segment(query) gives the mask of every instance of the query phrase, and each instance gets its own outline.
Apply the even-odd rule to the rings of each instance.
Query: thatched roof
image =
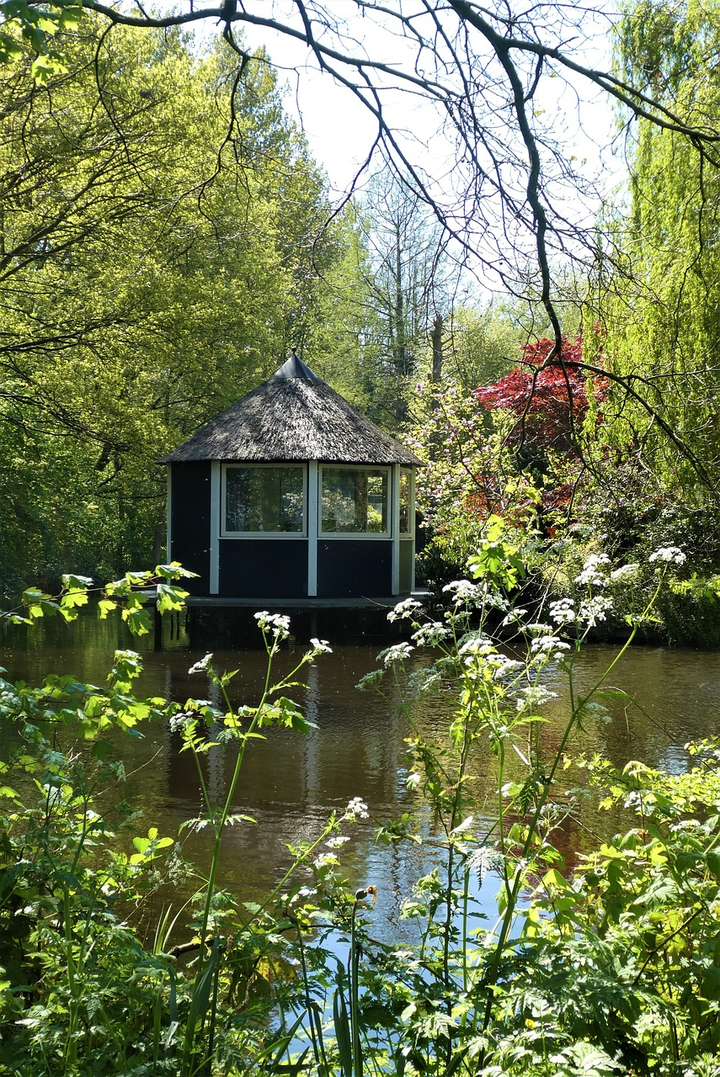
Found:
[[[339,463],[420,465],[421,460],[366,418],[313,372],[293,353],[292,357],[269,379],[202,428],[159,462],[166,463],[205,461],[252,462],[316,460]]]

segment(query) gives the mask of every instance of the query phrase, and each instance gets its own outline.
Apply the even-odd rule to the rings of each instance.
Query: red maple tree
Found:
[[[474,391],[478,401],[490,409],[504,409],[515,415],[518,421],[511,434],[512,440],[543,448],[554,448],[564,452],[572,452],[577,441],[577,436],[590,407],[588,396],[588,374],[582,363],[582,338],[563,336],[560,355],[550,358],[555,343],[547,338],[523,346],[521,364],[494,384],[480,387]],[[607,394],[607,378],[596,376],[591,379],[595,402],[601,402]]]

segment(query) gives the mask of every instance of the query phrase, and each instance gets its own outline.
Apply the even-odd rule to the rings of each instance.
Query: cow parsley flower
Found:
[[[531,642],[531,652],[535,655],[541,654],[556,655],[561,652],[571,650],[570,645],[553,635],[546,635],[535,638]]]
[[[589,627],[594,627],[597,623],[605,620],[608,612],[613,608],[613,601],[601,595],[599,595],[582,602],[578,611],[578,619],[584,623]]]
[[[424,624],[412,635],[412,639],[419,645],[436,646],[442,641],[448,637],[450,630],[440,622],[432,621]]]
[[[566,596],[565,598],[552,602],[549,607],[549,615],[551,620],[558,626],[574,622],[577,616],[575,612],[573,600]]]
[[[313,637],[310,641],[312,649],[312,655],[315,656],[324,653],[332,654],[332,649],[327,640],[323,640]]]
[[[341,847],[351,839],[347,836],[337,835],[328,839],[325,844],[329,849],[336,849]]]
[[[638,574],[640,568],[639,563],[636,562],[623,565],[611,572],[610,576],[611,580],[619,582],[625,582],[634,579]]]
[[[470,605],[480,605],[485,597],[485,590],[479,586],[474,584],[467,580],[460,580],[451,582],[443,587],[443,592],[447,593],[452,596],[452,601],[455,606]]]
[[[213,657],[213,653],[207,653],[202,659],[195,663],[189,668],[188,672],[190,675],[201,672],[207,672]]]
[[[271,614],[267,611],[255,612],[254,616],[259,626],[263,632],[271,632],[276,639],[285,639],[289,636],[290,620],[288,615]]]
[[[589,555],[580,574],[575,580],[576,583],[586,585],[605,586],[607,582],[607,575],[603,570],[610,562],[610,558],[606,553]]]
[[[360,797],[354,797],[348,804],[345,811],[345,817],[350,820],[360,820],[369,818],[369,812],[367,804]]]
[[[398,603],[394,608],[387,616],[388,621],[393,622],[397,620],[408,619],[414,617],[417,612],[422,609],[421,603],[411,598]]]
[[[527,708],[533,708],[538,707],[551,700],[557,698],[557,693],[545,688],[540,685],[533,685],[522,688],[516,701],[516,708],[519,713]]]
[[[674,546],[668,546],[666,547],[660,547],[651,554],[649,558],[649,562],[675,563],[681,566],[686,560],[686,553],[678,547]]]
[[[338,865],[338,858],[332,853],[322,853],[313,860],[314,867],[319,870]]]
[[[381,652],[378,656],[378,660],[382,660],[386,668],[397,662],[401,662],[410,657],[414,649],[409,643],[404,642],[392,646]]]

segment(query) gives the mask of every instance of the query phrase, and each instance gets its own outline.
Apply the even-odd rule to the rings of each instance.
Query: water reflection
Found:
[[[275,885],[291,860],[287,845],[317,837],[332,810],[341,814],[351,797],[361,797],[370,807],[372,819],[355,827],[352,842],[344,848],[343,864],[354,887],[375,883],[379,888],[378,921],[392,916],[401,900],[410,895],[416,877],[431,869],[437,855],[432,840],[421,846],[403,844],[389,848],[374,843],[375,827],[411,809],[417,798],[405,788],[407,720],[391,702],[354,688],[362,676],[376,666],[376,647],[340,646],[305,671],[306,686],[294,696],[315,727],[305,736],[273,728],[247,752],[235,812],[251,816],[256,823],[240,823],[228,829],[223,852],[221,881],[251,898]],[[628,653],[609,680],[637,701],[609,700],[609,722],[592,716],[575,735],[569,747],[571,753],[598,751],[620,767],[632,757],[677,771],[687,766],[683,745],[690,739],[718,733],[719,654],[639,648]],[[205,809],[195,760],[168,727],[148,728],[144,740],[128,742],[124,748],[128,774],[125,796],[144,812],[142,827],[156,825],[162,834],[176,835],[182,824]],[[6,639],[2,661],[12,677],[36,682],[48,671],[68,672],[102,685],[114,647],[138,647],[116,623],[83,618],[70,627],[46,625],[38,632],[19,631]],[[202,676],[188,676],[188,668],[203,655],[197,652],[154,653],[147,649],[138,693],[183,700],[189,696],[207,697],[208,687]],[[215,654],[216,669],[240,669],[230,686],[232,702],[257,702],[265,675],[264,652],[243,650]],[[596,812],[593,799],[580,793],[580,816],[564,824],[563,844],[569,857],[588,846],[591,835],[608,834],[622,824],[621,818]],[[547,678],[559,697],[547,706],[541,741],[549,754],[559,745],[568,715],[568,692],[561,677],[555,672]],[[584,694],[601,676],[617,652],[612,647],[589,647],[576,665],[575,689]],[[231,753],[216,747],[202,760],[211,799],[223,799],[235,760]],[[475,757],[477,814],[492,816],[494,758],[482,745]],[[419,705],[414,715],[423,728],[442,734],[451,706],[449,691],[442,689]],[[208,830],[198,833],[184,831],[181,840],[186,853],[203,870],[208,865],[210,840]],[[282,655],[281,672],[292,667],[302,652],[292,649]],[[400,939],[403,925],[395,925],[394,936]]]

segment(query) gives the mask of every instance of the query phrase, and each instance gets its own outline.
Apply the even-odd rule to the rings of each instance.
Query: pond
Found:
[[[353,886],[377,885],[379,892],[377,919],[394,924],[395,938],[404,930],[394,917],[400,902],[411,894],[415,879],[433,866],[436,856],[430,819],[426,819],[427,841],[421,845],[405,843],[389,847],[374,842],[375,829],[417,805],[417,795],[406,790],[408,721],[391,702],[374,693],[356,691],[358,680],[377,666],[378,645],[346,645],[331,640],[334,650],[305,671],[306,686],[294,698],[316,726],[308,735],[273,728],[247,752],[235,810],[256,820],[228,828],[223,853],[221,882],[252,899],[279,881],[290,862],[287,844],[317,837],[331,812],[342,812],[350,799],[358,796],[370,806],[370,820],[356,824],[341,861]],[[589,720],[570,746],[572,754],[597,751],[620,766],[632,758],[676,771],[687,766],[686,741],[719,733],[720,654],[638,647],[626,653],[610,681],[633,696],[637,705],[616,704],[611,721]],[[176,837],[182,824],[203,810],[194,758],[181,750],[180,738],[165,725],[146,728],[144,739],[128,741],[123,750],[128,776],[122,792],[143,814],[140,829],[157,826],[161,834]],[[70,672],[84,680],[103,685],[115,647],[139,647],[118,624],[85,616],[69,627],[52,621],[31,629],[7,629],[1,662],[11,678],[37,683],[48,672]],[[189,677],[188,670],[205,652],[179,649],[162,653],[147,650],[136,694],[171,698],[208,697],[208,687],[201,674]],[[569,862],[599,833],[606,836],[623,825],[623,820],[597,811],[593,798],[579,797],[579,813],[564,825],[561,842]],[[233,702],[256,702],[266,669],[263,650],[215,652],[215,668],[240,670],[232,683]],[[552,674],[549,685],[559,697],[546,706],[542,738],[548,753],[558,745],[566,719],[567,702],[561,677]],[[613,647],[591,646],[581,654],[575,674],[581,691],[595,683],[617,652]],[[416,722],[441,733],[451,708],[450,693],[442,690],[417,705]],[[206,777],[211,796],[222,796],[231,772],[233,757],[217,747],[206,758]],[[476,815],[481,818],[493,784],[493,760],[489,751],[473,760],[478,775]],[[194,835],[184,831],[180,839],[189,858],[202,868],[209,860],[209,831]],[[299,647],[284,654],[283,662],[297,661],[303,650]]]

